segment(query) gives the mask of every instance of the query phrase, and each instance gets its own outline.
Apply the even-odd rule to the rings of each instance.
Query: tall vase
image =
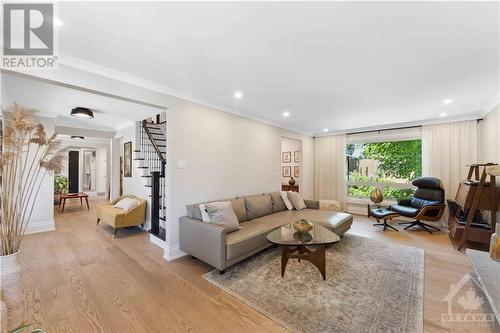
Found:
[[[23,290],[22,283],[22,277],[23,267],[19,261],[19,252],[14,254],[5,256],[0,256],[0,293],[1,297],[0,304],[0,331],[3,332],[9,331],[20,326],[22,324],[24,317]]]

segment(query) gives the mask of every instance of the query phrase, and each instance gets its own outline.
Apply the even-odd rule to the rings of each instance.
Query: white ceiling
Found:
[[[450,118],[483,115],[485,106],[499,93],[499,23],[499,2],[256,2],[252,3],[170,2],[64,2],[59,4],[61,54],[77,58],[145,79],[191,96],[212,105],[308,133],[321,133],[324,127],[334,131],[436,119],[445,111]],[[245,96],[237,104],[232,95],[235,90],[241,90]],[[67,112],[73,100],[56,104]],[[442,99],[454,98],[454,103],[442,106]],[[292,116],[285,120],[281,113],[287,109]]]
[[[138,121],[159,113],[159,109],[118,99],[56,85],[45,82],[2,73],[2,107],[9,108],[15,101],[23,107],[36,110],[38,115],[56,118],[56,126],[83,128],[97,130],[112,131],[120,129],[133,124],[133,121]],[[78,106],[90,108],[94,113],[94,119],[77,118],[70,115],[71,109]]]

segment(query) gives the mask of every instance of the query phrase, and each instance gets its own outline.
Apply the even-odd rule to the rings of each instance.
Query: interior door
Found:
[[[69,189],[69,193],[78,193],[79,191],[79,152],[77,151],[69,151],[68,164],[68,173]]]

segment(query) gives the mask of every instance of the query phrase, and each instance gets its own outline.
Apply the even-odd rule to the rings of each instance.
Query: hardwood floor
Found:
[[[285,330],[263,315],[204,280],[201,276],[213,268],[187,256],[168,264],[162,257],[164,251],[149,242],[149,234],[138,230],[120,230],[116,239],[111,238],[111,229],[102,224],[96,229],[95,207],[98,201],[91,200],[91,210],[81,209],[79,203],[68,203],[64,214],[55,213],[57,231],[26,236],[23,243],[22,262],[27,268],[24,278],[27,310],[26,321],[35,323],[49,332],[285,332]],[[442,301],[448,292],[451,283],[457,283],[465,273],[473,271],[466,257],[452,247],[447,235],[443,232],[432,235],[420,231],[384,232],[372,225],[373,221],[357,215],[351,233],[375,239],[400,243],[425,249],[425,293],[424,332],[500,332],[498,328],[449,329],[441,326],[441,314],[447,312],[447,305]]]

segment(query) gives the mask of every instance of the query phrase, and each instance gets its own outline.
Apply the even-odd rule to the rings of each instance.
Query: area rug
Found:
[[[424,250],[347,234],[340,241],[327,249],[326,258],[326,282],[316,267],[307,262],[290,259],[283,279],[280,275],[280,253],[278,248],[270,248],[229,268],[222,275],[216,270],[203,275],[207,280],[259,311],[292,332],[357,332],[423,332]]]

